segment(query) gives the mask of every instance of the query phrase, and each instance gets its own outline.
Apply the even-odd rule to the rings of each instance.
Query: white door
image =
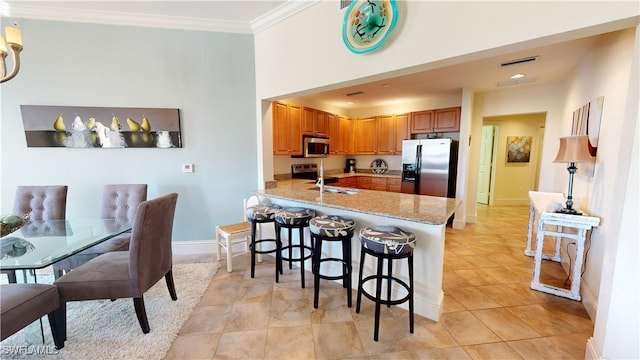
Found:
[[[482,130],[482,135],[480,151],[478,184],[477,195],[477,202],[483,204],[489,204],[489,199],[491,176],[492,155],[494,134],[494,125],[483,125]]]

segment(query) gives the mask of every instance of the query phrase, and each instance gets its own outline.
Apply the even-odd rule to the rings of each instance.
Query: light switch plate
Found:
[[[194,171],[194,165],[192,164],[183,164],[182,167],[182,172],[189,173],[193,173]]]

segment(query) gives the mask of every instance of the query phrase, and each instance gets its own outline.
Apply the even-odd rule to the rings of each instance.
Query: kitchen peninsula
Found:
[[[277,187],[254,192],[259,195],[268,197],[272,202],[284,206],[295,206],[309,208],[315,210],[317,215],[332,214],[353,218],[356,222],[356,229],[374,225],[393,225],[415,233],[417,238],[416,247],[414,251],[414,285],[415,313],[438,322],[442,310],[443,298],[442,284],[445,229],[447,221],[462,202],[455,199],[359,189],[353,194],[325,191],[322,195],[311,180],[291,180],[277,181]],[[360,245],[357,229],[352,244],[353,279],[352,283],[356,289],[360,254]],[[408,281],[408,270],[405,263],[394,269],[394,273],[404,281]],[[375,265],[372,259],[365,264],[365,272],[369,274],[374,273]],[[339,250],[335,249],[336,253],[328,252],[327,256],[339,256]],[[327,186],[328,189],[341,189],[335,187]],[[407,302],[399,306],[406,308]],[[402,295],[396,294],[395,299]]]

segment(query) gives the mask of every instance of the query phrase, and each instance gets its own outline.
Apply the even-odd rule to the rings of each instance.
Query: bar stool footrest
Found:
[[[266,254],[275,253],[278,249],[274,247],[275,248],[268,250],[260,250],[252,249],[252,244],[249,244],[250,250],[254,252],[256,254]],[[272,242],[273,244],[277,244],[277,240],[275,239],[261,239],[259,240],[255,240],[256,245],[264,243]]]
[[[386,281],[390,280],[395,282],[402,286],[407,292],[406,296],[402,298],[394,300],[390,299],[378,299],[373,295],[369,294],[365,289],[364,286],[368,281],[373,280],[377,280],[377,275],[372,275],[364,278],[361,283],[361,290],[363,295],[370,300],[374,301],[387,306],[401,304],[409,300],[410,300],[411,294],[410,288],[408,284],[402,280],[388,275],[382,275],[382,281]]]
[[[317,275],[320,279],[331,280],[338,280],[345,279],[352,274],[352,270],[351,265],[347,262],[342,259],[336,258],[324,258],[320,260],[312,268],[314,275],[317,270],[319,275]],[[342,265],[347,267],[347,272],[343,275],[324,275],[319,273],[320,263],[324,262],[337,262],[342,264]]]

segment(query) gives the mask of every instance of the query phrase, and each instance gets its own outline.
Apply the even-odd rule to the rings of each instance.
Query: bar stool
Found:
[[[410,333],[414,332],[414,307],[413,284],[413,250],[416,244],[416,238],[415,234],[394,226],[377,225],[363,228],[360,232],[361,252],[357,298],[356,313],[360,312],[361,294],[375,302],[375,308],[374,341],[378,341],[380,309],[380,305],[384,304],[388,307],[409,301],[409,311]],[[406,259],[408,263],[409,284],[398,278],[393,276],[392,267],[393,260]],[[377,273],[363,278],[363,268],[366,254],[373,256],[377,259]],[[392,287],[394,282],[407,292],[407,295],[399,299],[391,299]],[[375,279],[375,296],[364,290],[364,284]],[[386,280],[386,298],[382,297],[383,278]],[[383,274],[383,263],[386,258],[388,265],[387,274]]]
[[[299,207],[290,207],[277,210],[275,216],[276,240],[277,251],[276,252],[276,282],[279,282],[279,274],[283,274],[282,260],[287,260],[289,263],[289,269],[292,269],[292,261],[300,262],[301,280],[301,287],[305,288],[305,271],[304,266],[305,260],[312,258],[313,254],[313,242],[310,247],[304,244],[304,229],[309,226],[309,222],[315,215],[315,211],[310,209]],[[281,228],[287,229],[288,233],[288,244],[283,247],[281,239]],[[293,229],[299,229],[299,243],[293,245],[292,232]],[[293,249],[297,247],[299,251],[298,257],[294,257]],[[283,257],[282,252],[288,249],[288,257]]]
[[[251,242],[250,246],[251,254],[251,278],[255,278],[255,264],[256,254],[267,254],[276,252],[278,248],[276,239],[256,239],[256,232],[257,224],[274,223],[275,225],[275,215],[276,211],[282,208],[280,205],[274,204],[259,204],[247,208],[247,219],[251,225]],[[273,249],[263,250],[261,244],[271,242],[272,242],[276,245]]]
[[[314,308],[318,308],[319,289],[320,279],[335,280],[343,279],[343,285],[347,290],[347,301],[348,307],[352,307],[351,280],[352,269],[351,242],[355,225],[355,221],[351,219],[335,215],[321,215],[310,220],[309,224],[312,242],[314,246],[312,266],[312,271],[314,275]],[[340,241],[342,248],[342,258],[328,257],[322,258],[322,246],[324,241]],[[337,262],[342,264],[342,275],[324,275],[320,273],[320,269],[323,262]]]

